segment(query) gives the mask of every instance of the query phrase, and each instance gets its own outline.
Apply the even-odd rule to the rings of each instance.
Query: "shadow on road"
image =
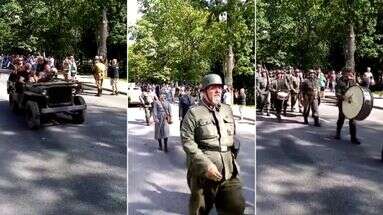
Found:
[[[324,118],[332,123],[322,123],[322,127],[305,126],[301,123],[289,127],[285,123],[279,124],[273,119],[257,117],[257,210],[262,213],[275,213],[296,214],[298,210],[302,214],[379,214],[383,204],[381,193],[383,177],[383,164],[379,161],[382,135],[381,124],[374,122],[357,122],[358,135],[362,142],[361,146],[350,144],[348,121],[344,124],[342,132],[342,140],[334,140],[336,126],[334,119]],[[292,204],[298,209],[294,212],[287,213],[288,209]],[[284,192],[269,192],[271,186]],[[274,176],[274,171],[280,173]],[[292,123],[296,120],[288,120]]]
[[[30,207],[38,208],[38,214],[126,214],[126,155],[127,151],[126,144],[126,110],[93,105],[88,107],[86,122],[81,125],[77,125],[66,123],[59,123],[47,126],[35,131],[28,129],[22,114],[17,115],[11,112],[8,106],[8,101],[0,100],[0,141],[1,145],[0,154],[1,176],[0,193],[3,203],[9,207],[20,208],[21,215]],[[12,186],[6,186],[9,182]]]

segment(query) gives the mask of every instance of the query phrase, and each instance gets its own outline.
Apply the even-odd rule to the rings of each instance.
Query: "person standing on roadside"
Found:
[[[155,124],[155,139],[158,141],[159,145],[159,150],[162,150],[162,138],[164,141],[164,152],[168,152],[168,147],[169,127],[169,123],[168,118],[171,117],[171,107],[170,103],[166,101],[166,94],[162,93],[159,98],[158,100],[154,101],[153,106],[153,116]]]
[[[243,110],[246,105],[246,95],[245,90],[244,88],[240,88],[238,99],[239,101],[239,106],[240,120],[243,120]]]
[[[111,63],[111,65],[108,69],[109,76],[111,80],[112,94],[110,95],[118,95],[118,87],[117,87],[119,76],[119,68],[118,64],[117,59],[113,59]]]
[[[184,93],[179,98],[179,111],[180,125],[182,125],[183,118],[184,118],[187,112],[190,108],[195,103],[194,99],[191,95],[191,91],[189,86],[188,85],[185,89]]]
[[[95,64],[93,68],[93,73],[95,80],[97,89],[97,93],[96,96],[101,96],[102,94],[102,90],[103,80],[105,76],[107,68],[106,68],[105,64],[103,64],[98,56],[96,56],[95,59]]]
[[[77,72],[77,66],[73,55],[69,57],[69,73],[71,76],[72,80],[76,80]]]

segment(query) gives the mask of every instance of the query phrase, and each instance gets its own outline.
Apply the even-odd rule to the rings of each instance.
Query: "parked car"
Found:
[[[129,106],[134,105],[139,105],[141,104],[140,97],[142,93],[141,88],[136,86],[128,85],[128,104]]]

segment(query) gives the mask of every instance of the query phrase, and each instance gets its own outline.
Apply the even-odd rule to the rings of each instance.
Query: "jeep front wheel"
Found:
[[[28,101],[26,104],[26,118],[27,124],[30,129],[37,129],[39,128],[41,124],[40,113],[39,108],[37,103],[32,101]]]
[[[15,99],[14,98],[13,94],[11,94],[13,93],[9,94],[9,106],[11,110],[15,113],[17,113],[19,110],[18,105]]]
[[[72,114],[72,122],[76,124],[80,124],[84,123],[85,119],[85,110],[79,110]],[[80,96],[75,96],[74,99],[74,104],[77,105],[82,105],[86,106],[85,100]]]

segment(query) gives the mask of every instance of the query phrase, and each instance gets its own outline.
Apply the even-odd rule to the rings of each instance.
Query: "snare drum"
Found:
[[[345,100],[343,100],[342,105],[342,111],[346,118],[351,119],[359,120],[363,120],[369,116],[373,107],[373,97],[371,92],[366,88],[358,86],[353,86],[349,88],[348,88],[345,94]]]
[[[286,92],[281,91],[277,93],[277,99],[280,100],[287,100],[289,94]]]

